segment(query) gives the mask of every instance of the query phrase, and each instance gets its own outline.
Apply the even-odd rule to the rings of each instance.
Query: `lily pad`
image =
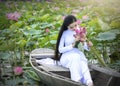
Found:
[[[110,30],[109,32],[117,34],[120,34],[120,29],[113,29],[115,30]]]
[[[116,38],[116,34],[111,32],[102,32],[104,33],[99,33],[97,37],[96,38],[97,41],[110,41],[115,39]]]

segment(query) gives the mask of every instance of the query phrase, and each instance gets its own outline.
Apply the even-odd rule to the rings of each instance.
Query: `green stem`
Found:
[[[91,52],[94,53],[94,56],[95,54],[98,60],[101,65],[107,67],[107,65],[103,59],[102,59],[101,55],[97,49],[93,46],[91,48]],[[88,42],[89,42],[89,39],[85,40]]]
[[[107,65],[103,59],[102,58],[100,54],[96,48],[95,47],[91,47],[91,51],[94,52],[94,53],[96,56],[98,60],[101,65],[107,67]]]

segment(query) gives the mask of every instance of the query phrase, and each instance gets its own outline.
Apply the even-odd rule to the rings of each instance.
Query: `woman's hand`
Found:
[[[76,45],[76,43],[80,42],[80,37],[77,35],[76,34],[74,42],[72,44],[73,47],[77,46]]]
[[[93,46],[93,43],[90,41],[88,41],[87,44],[89,47]]]
[[[73,44],[72,42],[72,46],[75,47],[75,43],[76,45],[75,41]]]
[[[75,42],[80,41],[80,37],[81,36],[77,35],[75,37]]]
[[[85,42],[87,39],[88,38],[80,38],[80,42]]]

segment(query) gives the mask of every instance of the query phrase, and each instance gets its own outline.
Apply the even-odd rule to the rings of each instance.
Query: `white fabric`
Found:
[[[64,31],[60,40],[59,48],[59,52],[63,54],[62,55],[60,61],[61,65],[70,69],[71,77],[71,79],[78,82],[82,82],[83,84],[87,84],[89,80],[91,83],[92,81],[89,70],[87,63],[87,60],[83,52],[79,51],[77,48],[73,48],[72,46],[72,42],[73,44],[75,39],[74,36],[75,32],[71,30],[67,29],[69,30]],[[85,43],[84,48],[87,50],[89,50],[87,45],[86,44],[85,42],[84,45]]]
[[[55,65],[59,65],[60,66],[61,65],[59,61],[56,61],[50,58],[44,58],[46,59],[36,60],[36,62],[42,64]]]

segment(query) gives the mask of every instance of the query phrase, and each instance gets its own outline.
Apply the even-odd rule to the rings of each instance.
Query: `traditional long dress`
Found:
[[[73,31],[69,29],[65,31],[64,31],[61,37],[59,47],[59,52],[63,54],[62,55],[60,59],[60,61],[61,65],[70,69],[71,79],[75,81],[80,82],[84,84],[86,84],[90,82],[92,82],[91,76],[89,70],[87,63],[87,60],[83,52],[82,52],[76,48],[75,49],[72,45],[72,42],[73,44],[75,39],[74,37],[75,31]],[[89,48],[85,45],[84,48],[87,49]]]

